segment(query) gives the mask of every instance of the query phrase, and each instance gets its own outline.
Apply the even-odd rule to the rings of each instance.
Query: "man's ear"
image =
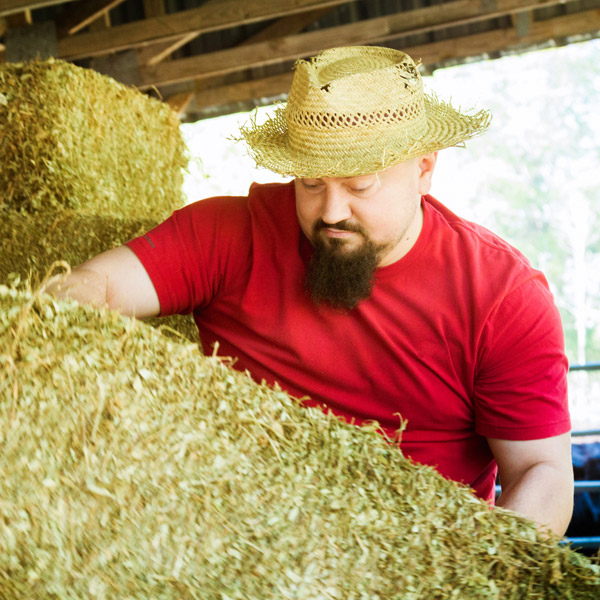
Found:
[[[418,164],[420,171],[418,188],[421,195],[427,194],[431,189],[433,173],[436,165],[438,152],[433,152],[423,156],[418,159]]]

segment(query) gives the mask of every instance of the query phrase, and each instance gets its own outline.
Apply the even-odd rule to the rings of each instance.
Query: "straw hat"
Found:
[[[424,93],[423,84],[416,65],[408,55],[400,51],[381,47],[358,46],[329,49],[307,61],[298,60],[287,104],[277,109],[275,115],[262,125],[252,122],[240,132],[257,164],[280,174],[301,177],[348,177],[375,172],[400,162],[451,146],[455,146],[487,130],[491,117],[486,110],[470,116],[460,112],[450,105]]]

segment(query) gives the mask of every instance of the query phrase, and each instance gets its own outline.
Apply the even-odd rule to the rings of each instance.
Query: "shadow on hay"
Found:
[[[4,259],[0,262],[0,283],[10,283],[17,280],[29,282],[33,288],[37,287],[54,262],[61,260],[75,266],[104,251],[119,246],[133,238],[143,234],[159,223],[149,219],[138,219],[90,214],[68,210],[50,211],[33,214],[4,209],[1,213],[0,226],[0,253]],[[162,328],[166,335],[181,336],[195,343],[199,342],[198,331],[191,315],[175,315],[167,318],[148,319],[146,323]]]

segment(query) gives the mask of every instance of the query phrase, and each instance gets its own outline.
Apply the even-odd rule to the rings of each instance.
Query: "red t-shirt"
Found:
[[[257,381],[278,382],[284,390],[310,404],[329,407],[334,413],[355,423],[376,420],[391,437],[399,427],[399,415],[408,422],[400,444],[405,455],[436,468],[447,477],[471,485],[481,498],[493,499],[496,465],[485,438],[524,440],[555,436],[571,429],[567,406],[566,361],[561,321],[544,277],[515,249],[484,228],[459,218],[430,196],[423,197],[424,225],[415,246],[401,260],[377,270],[372,296],[348,314],[313,304],[304,289],[306,265],[312,250],[297,221],[293,183],[289,184],[253,185],[248,196],[206,199],[175,212],[166,222],[128,244],[144,265],[158,293],[162,315],[193,312],[206,352],[218,340],[220,355],[237,357],[236,368],[249,371]]]

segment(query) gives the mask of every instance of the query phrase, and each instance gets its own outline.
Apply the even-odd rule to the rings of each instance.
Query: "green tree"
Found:
[[[476,93],[478,105],[489,107],[493,114],[493,124],[485,136],[469,144],[467,153],[454,153],[446,168],[453,169],[455,184],[463,189],[454,193],[471,218],[484,224],[515,245],[548,277],[564,322],[568,354],[571,360],[579,363],[600,359],[600,96],[600,43],[595,40],[558,49],[552,49],[449,69],[453,73],[434,75],[436,89],[439,78],[453,88]]]

